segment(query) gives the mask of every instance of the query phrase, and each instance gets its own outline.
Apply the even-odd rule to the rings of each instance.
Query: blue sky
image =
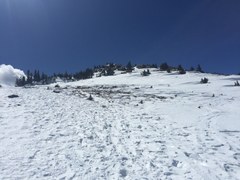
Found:
[[[195,66],[200,63],[205,71],[228,73],[240,73],[240,0],[234,0],[132,0],[20,0],[0,0],[0,63],[11,64],[16,67],[24,70],[31,69],[39,69],[48,73],[69,71],[74,72],[95,65],[103,64],[107,62],[113,62],[125,64],[130,60],[134,63],[154,63],[159,64],[166,61],[170,64],[175,65],[181,64],[186,67]]]

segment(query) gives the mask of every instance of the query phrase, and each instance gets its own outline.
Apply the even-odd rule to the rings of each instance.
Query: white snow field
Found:
[[[61,88],[55,88],[55,84],[47,86],[36,86],[32,88],[23,88],[8,86],[0,87],[0,179],[94,179],[172,179],[215,180],[240,179],[240,87],[232,86],[236,80],[240,80],[240,76],[227,76],[208,74],[190,73],[179,75],[175,73],[169,74],[151,69],[151,75],[146,77],[140,76],[140,70],[136,70],[131,74],[118,74],[114,76],[96,78],[68,83],[59,83]],[[204,77],[209,78],[209,84],[200,84],[200,79]],[[13,94],[17,94],[19,98],[7,98]],[[90,93],[94,101],[86,100]]]

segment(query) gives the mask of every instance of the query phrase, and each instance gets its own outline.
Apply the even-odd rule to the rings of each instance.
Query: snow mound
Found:
[[[21,77],[26,76],[22,70],[16,69],[12,66],[10,65],[1,64],[3,65],[0,65],[0,84],[2,85],[6,85],[11,86],[15,85],[16,79]]]

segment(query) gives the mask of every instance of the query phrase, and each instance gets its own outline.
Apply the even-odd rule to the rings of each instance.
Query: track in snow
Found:
[[[217,126],[217,119],[227,114],[222,108],[227,100],[229,107],[236,102],[225,96],[211,97],[211,93],[205,92],[201,93],[174,89],[167,91],[161,91],[146,85],[142,86],[132,85],[119,85],[115,86],[70,87],[63,89],[58,95],[45,87],[38,87],[30,89],[14,88],[1,89],[0,120],[0,179],[7,179],[117,179],[122,178],[137,179],[237,179],[240,175],[240,131],[221,130]],[[19,94],[20,98],[8,99],[7,94]],[[85,99],[89,94],[93,95],[95,101],[89,101]]]

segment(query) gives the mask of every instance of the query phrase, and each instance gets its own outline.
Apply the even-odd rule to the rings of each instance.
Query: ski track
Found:
[[[227,100],[229,108],[234,101],[227,96],[211,97],[210,93],[203,93],[179,90],[170,90],[164,93],[167,99],[158,98],[164,91],[153,90],[147,86],[141,87],[133,85],[130,86],[117,86],[118,93],[109,93],[101,94],[94,92],[100,87],[92,87],[86,90],[69,87],[58,94],[49,90],[44,86],[27,89],[19,88],[6,88],[0,89],[1,98],[0,103],[0,179],[238,179],[240,175],[240,131],[220,131],[217,125],[217,119],[225,114],[227,110],[222,108]],[[20,98],[12,99],[6,98],[8,94],[19,94]],[[88,101],[85,97],[91,92],[94,97],[94,101]],[[182,109],[180,114],[177,109]],[[143,99],[143,104],[139,103]]]

